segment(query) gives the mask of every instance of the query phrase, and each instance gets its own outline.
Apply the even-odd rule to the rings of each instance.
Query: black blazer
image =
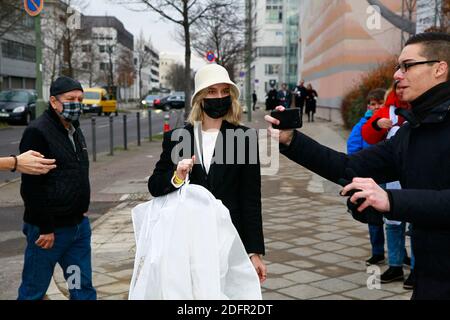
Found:
[[[237,164],[237,145],[235,138],[233,164],[228,164],[225,160],[221,163],[211,163],[209,174],[207,175],[199,161],[195,163],[190,176],[190,183],[200,185],[206,188],[228,208],[233,223],[237,230],[248,253],[265,254],[262,224],[261,203],[261,180],[259,155],[255,164],[251,164],[249,160],[249,140],[246,139],[245,147],[246,151],[245,164]],[[163,196],[176,190],[171,181],[177,166],[171,159],[172,150],[181,141],[170,141],[176,130],[165,133],[162,145],[163,151],[148,182],[148,190],[154,197]],[[223,147],[223,158],[227,160],[226,145],[234,142],[228,141],[225,131],[229,129],[234,130],[240,129],[249,134],[254,134],[256,139],[256,131],[242,126],[234,126],[224,120],[220,131],[224,140]],[[184,159],[190,159],[194,154],[194,127],[189,124],[184,129],[189,133],[191,149],[186,154],[180,155]],[[218,144],[216,144],[215,155],[220,153]]]

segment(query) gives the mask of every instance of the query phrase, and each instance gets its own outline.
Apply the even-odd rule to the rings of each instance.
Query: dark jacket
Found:
[[[294,92],[295,94],[295,104],[297,108],[302,108],[304,107],[307,93],[307,91],[306,87],[302,86],[297,86]]]
[[[85,140],[77,122],[73,124],[75,128],[74,139],[76,147],[76,152],[68,136],[68,132],[53,109],[49,108],[43,115],[29,125],[24,132],[20,145],[20,152],[31,150],[38,151],[47,158],[56,159],[56,169],[51,170],[48,174],[39,176],[22,175],[21,193],[25,206],[24,221],[39,227],[41,234],[53,233],[55,228],[75,225],[80,223],[88,209],[90,201],[89,160]]]
[[[413,127],[408,123],[401,127],[394,137],[350,156],[335,151],[321,145],[303,134],[296,132],[294,139],[288,148],[281,146],[282,152],[291,159],[327,179],[337,182],[339,178],[344,177],[346,168],[351,168],[361,177],[371,177],[378,183],[400,180],[403,190],[389,190],[391,211],[385,215],[388,219],[409,222],[413,224],[412,242],[415,259],[416,284],[414,288],[413,299],[450,299],[450,99],[449,82],[432,88],[420,98],[423,106],[430,106],[422,116],[420,125]],[[441,91],[441,100],[434,99]]]
[[[318,96],[317,91],[312,89],[312,90],[307,89],[306,101],[306,105],[305,112],[308,113],[310,112],[315,113],[316,111],[316,107],[317,103],[316,99]]]
[[[199,162],[195,164],[190,175],[190,183],[200,185],[206,188],[229,209],[233,224],[237,230],[248,253],[265,254],[264,246],[261,211],[261,181],[259,157],[251,164],[247,155],[244,164],[237,164],[236,159],[238,155],[236,142],[234,145],[234,164],[230,164],[224,160],[224,164],[212,163],[208,175]],[[181,131],[175,130],[165,134],[162,146],[163,150],[152,175],[149,179],[148,186],[150,193],[155,197],[165,195],[176,190],[171,181],[177,166],[171,159],[171,154],[174,147],[179,143],[179,139],[171,141],[172,137]],[[256,131],[240,126],[236,126],[224,121],[220,130],[223,138],[223,159],[228,159],[226,146],[231,143],[224,130],[230,129],[234,132],[240,129],[248,133],[256,135]],[[194,129],[192,125],[188,125],[184,128],[190,137],[190,151],[183,155],[183,159],[190,159],[194,154]],[[248,156],[249,145],[247,140],[245,147]],[[219,153],[216,143],[215,156]]]
[[[279,90],[277,95],[277,99],[280,105],[284,106],[286,108],[290,108],[292,100],[292,95],[288,88],[286,91],[280,90]]]

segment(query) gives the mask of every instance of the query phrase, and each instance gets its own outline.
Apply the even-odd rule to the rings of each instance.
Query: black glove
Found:
[[[350,200],[354,193],[362,191],[363,190],[353,189],[348,192],[345,196],[348,196],[347,203],[348,213],[350,213],[354,219],[362,223],[379,226],[383,225],[383,214],[378,211],[371,206],[368,207],[361,212],[358,211],[358,209],[365,200],[365,198],[358,199],[356,203],[352,203]],[[342,178],[338,180],[338,184],[344,187],[351,183],[351,181],[356,175],[352,169],[346,169],[346,176],[350,177],[351,180],[349,180]]]

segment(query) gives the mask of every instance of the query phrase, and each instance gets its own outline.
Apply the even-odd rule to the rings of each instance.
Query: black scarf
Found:
[[[431,110],[437,106],[449,100],[450,100],[450,81],[446,81],[437,85],[430,89],[413,101],[411,103],[412,108],[412,112],[416,118],[420,121],[424,120]]]

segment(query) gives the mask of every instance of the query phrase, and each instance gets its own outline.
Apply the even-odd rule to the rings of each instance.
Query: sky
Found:
[[[161,53],[165,52],[174,53],[179,57],[179,62],[184,62],[184,47],[174,40],[177,26],[175,23],[162,20],[158,14],[150,11],[142,11],[138,12],[128,9],[126,5],[115,4],[111,1],[107,0],[88,0],[89,6],[82,10],[83,14],[90,15],[108,15],[117,17],[124,25],[126,29],[134,35],[135,39],[140,35],[141,29],[148,40],[149,36],[155,48]],[[191,61],[191,67],[195,70],[207,63],[201,58],[194,57]]]

